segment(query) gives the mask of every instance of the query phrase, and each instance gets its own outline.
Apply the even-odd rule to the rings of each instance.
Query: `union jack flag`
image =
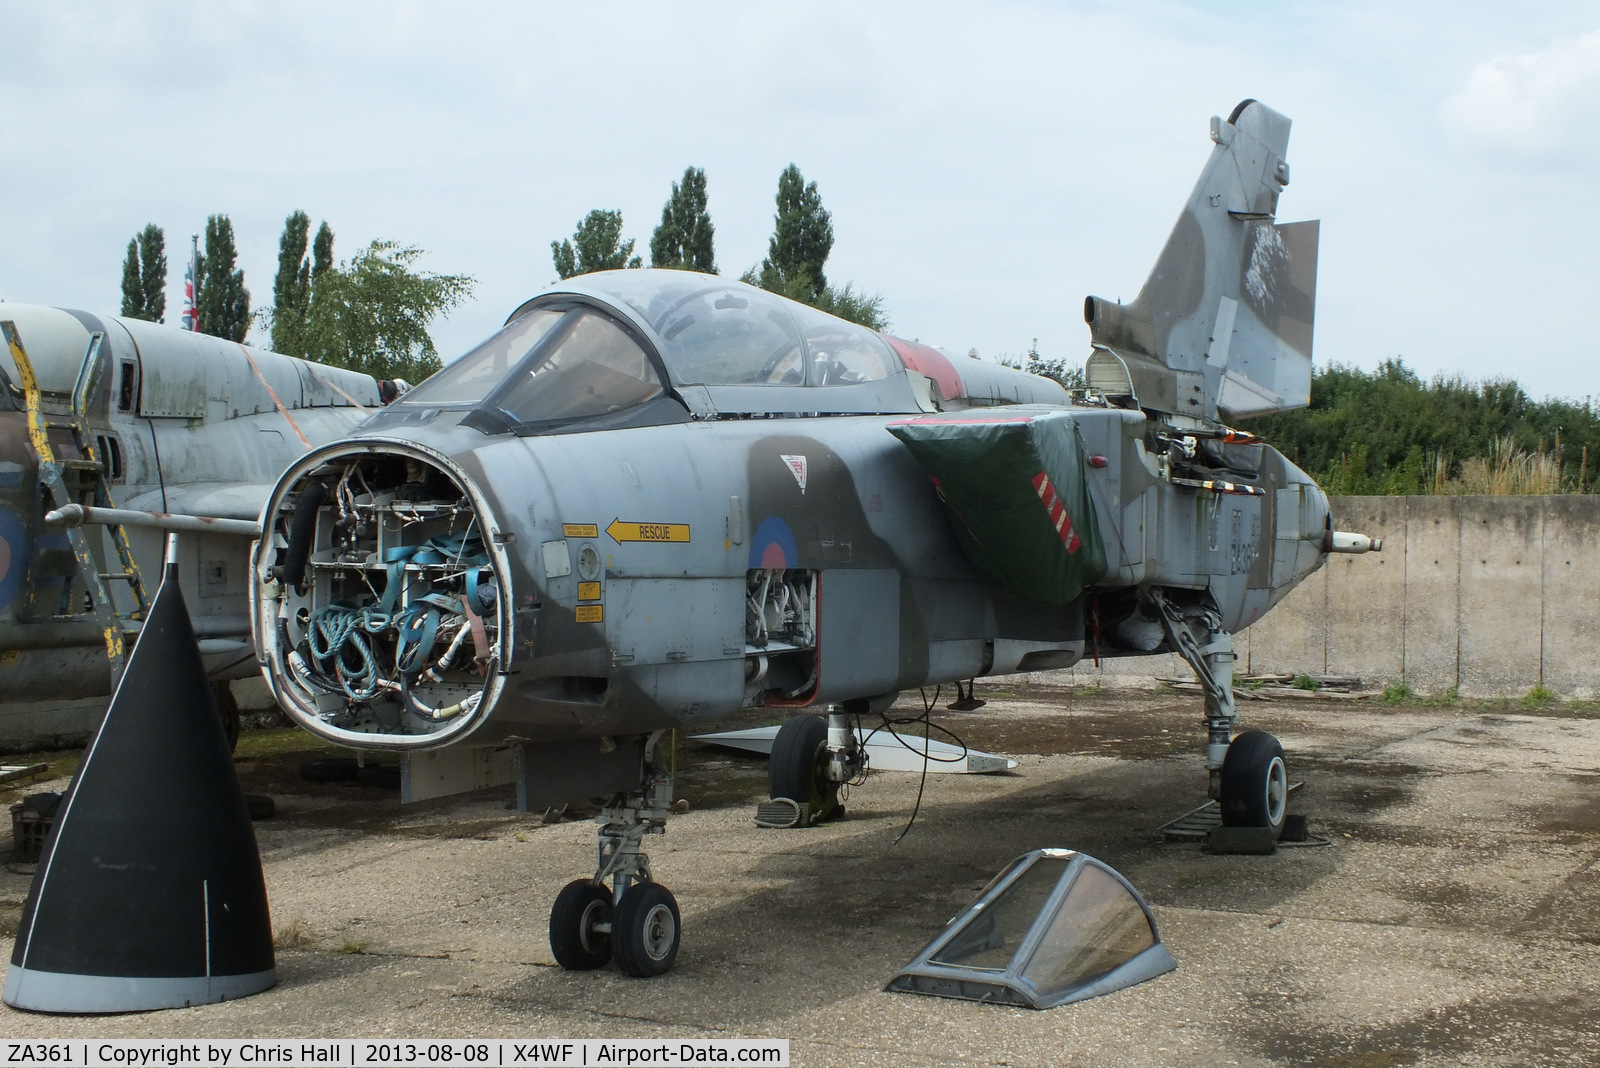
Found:
[[[196,270],[197,262],[197,235],[185,275],[183,305],[180,320],[181,327],[186,330],[198,331],[197,284]]]

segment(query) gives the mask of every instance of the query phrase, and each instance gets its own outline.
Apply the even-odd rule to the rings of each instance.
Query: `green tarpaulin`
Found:
[[[1023,599],[1051,605],[1064,605],[1078,599],[1084,587],[1105,575],[1106,557],[1085,480],[1085,454],[1070,411],[1020,412],[1014,409],[919,417],[890,424],[888,430],[907,446],[938,488],[966,554],[974,564]]]

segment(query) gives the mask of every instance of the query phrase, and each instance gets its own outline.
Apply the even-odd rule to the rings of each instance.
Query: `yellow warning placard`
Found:
[[[606,532],[618,543],[639,542],[688,543],[690,539],[690,528],[689,524],[666,523],[627,522],[616,519],[606,528]]]
[[[601,583],[597,581],[587,582],[580,581],[578,585],[578,599],[584,601],[594,601],[601,599]]]
[[[581,605],[576,608],[576,623],[599,623],[603,621],[603,605]]]
[[[563,536],[570,538],[598,538],[599,530],[596,524],[570,524],[563,524]]]

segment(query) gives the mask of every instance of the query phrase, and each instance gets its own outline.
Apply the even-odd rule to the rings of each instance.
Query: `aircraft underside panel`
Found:
[[[822,574],[820,616],[821,676],[814,701],[821,703],[889,693],[896,690],[900,672],[900,575],[893,569],[859,569],[848,571],[827,571]]]

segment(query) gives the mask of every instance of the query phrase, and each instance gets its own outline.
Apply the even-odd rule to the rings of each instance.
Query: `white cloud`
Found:
[[[1499,55],[1477,66],[1461,89],[1444,103],[1440,115],[1448,131],[1464,145],[1490,154],[1524,158],[1595,158],[1600,134],[1600,30],[1572,39],[1557,39],[1543,51],[1513,55]]]

